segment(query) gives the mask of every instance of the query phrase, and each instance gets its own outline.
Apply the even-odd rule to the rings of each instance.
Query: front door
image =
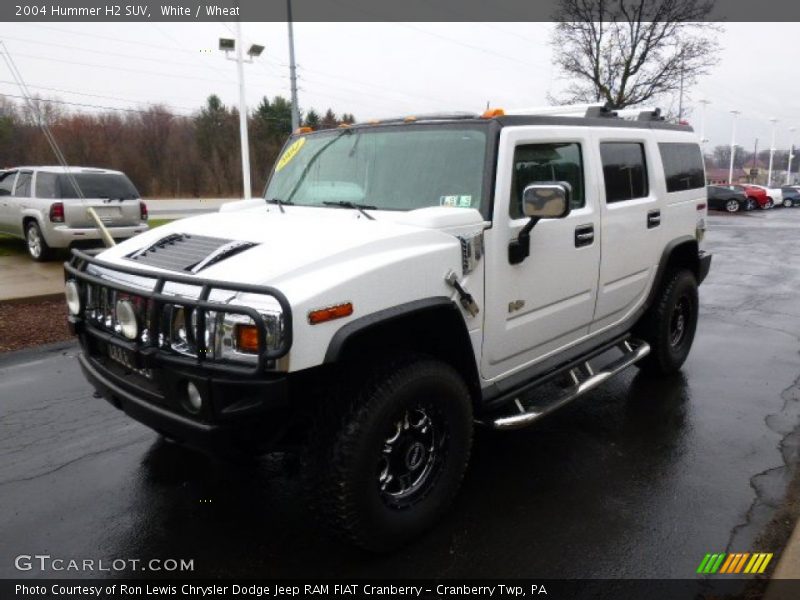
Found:
[[[586,336],[592,320],[595,305],[600,253],[600,235],[596,193],[597,186],[590,178],[592,171],[587,165],[591,139],[587,134],[569,128],[529,127],[506,127],[501,134],[492,228],[486,231],[486,299],[484,337],[481,370],[484,378],[491,379],[511,374],[535,363]],[[509,264],[508,247],[528,220],[521,212],[522,191],[528,184],[566,180],[570,185],[572,211],[565,219],[540,220],[531,232],[529,256],[519,264]]]

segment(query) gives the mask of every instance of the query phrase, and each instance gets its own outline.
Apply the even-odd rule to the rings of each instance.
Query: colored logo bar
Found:
[[[696,573],[701,574],[763,574],[773,557],[773,553],[707,553],[698,567]]]

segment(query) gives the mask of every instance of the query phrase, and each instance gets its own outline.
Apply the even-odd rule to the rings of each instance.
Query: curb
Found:
[[[79,345],[76,339],[62,341],[56,342],[4,352],[0,352],[0,368],[7,368],[21,362],[26,362],[32,358],[41,358],[51,354],[55,354],[71,350],[79,349]]]
[[[0,305],[5,304],[22,304],[49,301],[60,300],[64,298],[63,292],[58,292],[56,293],[38,294],[38,295],[0,299]]]
[[[763,600],[795,600],[797,589],[784,583],[787,580],[800,580],[800,521],[798,521],[790,538],[785,547],[781,558],[774,571],[770,582],[767,587]]]

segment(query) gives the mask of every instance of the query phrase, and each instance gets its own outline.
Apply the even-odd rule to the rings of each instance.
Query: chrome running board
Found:
[[[488,424],[495,429],[504,430],[519,429],[527,426],[567,404],[578,397],[594,389],[613,376],[647,356],[650,352],[650,347],[646,342],[629,338],[616,345],[617,349],[623,353],[621,357],[609,363],[600,370],[595,372],[590,364],[589,359],[566,370],[565,373],[573,383],[552,400],[526,408],[518,396],[511,404],[517,409],[517,413],[488,420]]]

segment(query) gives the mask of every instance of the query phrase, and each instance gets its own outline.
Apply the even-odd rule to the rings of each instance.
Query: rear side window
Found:
[[[664,169],[667,191],[669,193],[701,188],[705,186],[703,158],[699,145],[692,143],[658,143],[659,149]]]
[[[571,185],[571,209],[582,208],[585,204],[584,179],[581,149],[579,143],[569,143],[556,143],[520,145],[515,148],[510,208],[510,216],[514,219],[522,218],[521,201],[523,191],[529,184],[565,181]]]
[[[12,194],[14,179],[16,175],[16,171],[11,171],[13,172],[0,173],[0,196],[8,196]]]
[[[648,183],[644,147],[642,143],[618,142],[608,142],[600,144],[601,157],[604,175],[606,198],[607,203],[622,201],[645,197],[648,195]]]
[[[15,187],[14,195],[20,197],[31,197],[31,186],[32,172],[20,172]]]
[[[56,174],[41,171],[37,173],[35,188],[36,190],[36,197],[50,199],[57,198]]]

